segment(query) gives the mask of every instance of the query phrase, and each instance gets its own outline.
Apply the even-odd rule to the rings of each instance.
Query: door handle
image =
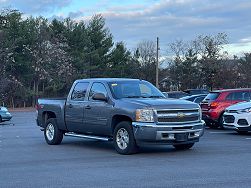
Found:
[[[91,107],[92,106],[88,105],[84,108],[87,109],[91,109]]]
[[[69,104],[69,108],[73,108],[73,105],[71,104]]]

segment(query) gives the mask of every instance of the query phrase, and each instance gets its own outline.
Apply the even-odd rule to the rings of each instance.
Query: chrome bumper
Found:
[[[153,142],[170,142],[170,144],[177,142],[186,142],[193,141],[195,142],[199,140],[199,139],[204,133],[205,122],[203,120],[201,121],[196,123],[182,124],[167,125],[161,124],[151,123],[133,122],[132,124],[134,132],[135,139],[140,141]]]

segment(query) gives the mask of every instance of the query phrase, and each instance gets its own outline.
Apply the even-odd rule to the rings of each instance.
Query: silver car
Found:
[[[9,121],[12,117],[12,116],[9,112],[7,108],[5,107],[0,106],[0,123],[4,121]]]

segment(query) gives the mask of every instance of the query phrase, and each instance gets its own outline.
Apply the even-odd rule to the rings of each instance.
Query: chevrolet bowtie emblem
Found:
[[[180,111],[177,115],[178,118],[184,118],[185,116],[185,114],[181,112]]]

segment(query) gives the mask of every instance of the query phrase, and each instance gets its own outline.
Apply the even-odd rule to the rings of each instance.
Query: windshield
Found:
[[[0,110],[4,112],[7,112],[8,111],[7,108],[3,107],[0,107]]]
[[[165,97],[158,89],[148,82],[144,81],[115,81],[117,82],[112,82],[108,83],[114,97],[118,99],[125,98],[165,98]]]

